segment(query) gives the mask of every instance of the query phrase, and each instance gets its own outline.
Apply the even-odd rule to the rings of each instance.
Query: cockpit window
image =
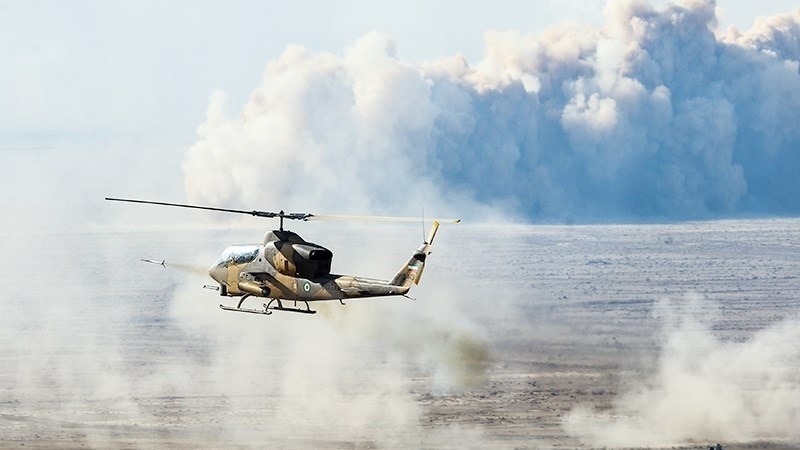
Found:
[[[234,262],[237,264],[241,264],[248,263],[254,260],[258,253],[258,246],[249,250],[246,250],[241,253],[237,253],[234,257]]]
[[[259,250],[259,246],[230,246],[221,254],[217,261],[217,265],[223,265],[228,263],[239,264],[243,264],[251,262],[257,257]]]

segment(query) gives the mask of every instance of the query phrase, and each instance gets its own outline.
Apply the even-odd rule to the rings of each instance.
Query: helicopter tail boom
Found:
[[[439,226],[439,222],[435,221],[425,241],[414,253],[409,260],[405,263],[391,280],[390,284],[394,286],[401,287],[405,293],[410,289],[412,283],[419,284],[427,256],[430,254],[432,243]]]

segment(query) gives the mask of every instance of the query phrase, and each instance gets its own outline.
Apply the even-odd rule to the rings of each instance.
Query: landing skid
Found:
[[[280,311],[293,312],[307,314],[315,314],[317,311],[311,310],[307,301],[300,301],[305,304],[305,309],[296,307],[298,301],[294,300],[295,307],[285,307],[280,299],[272,299],[267,303],[262,303],[262,309],[241,308],[241,306],[244,301],[250,295],[245,295],[238,303],[237,307],[233,307],[220,304],[220,308],[227,311],[242,312],[247,313],[267,315],[271,315],[273,311]]]
[[[267,315],[271,315],[272,313],[271,311],[263,309],[262,310],[256,309],[244,308],[240,308],[232,307],[221,304],[220,303],[219,307],[224,310],[229,311],[249,313]]]

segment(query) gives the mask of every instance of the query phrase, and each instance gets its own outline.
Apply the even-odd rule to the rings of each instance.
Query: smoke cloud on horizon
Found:
[[[759,20],[749,31],[717,32],[714,1],[690,0],[657,8],[642,1],[610,1],[604,27],[553,26],[538,35],[499,31],[486,32],[485,59],[472,65],[459,56],[418,65],[400,59],[389,37],[373,31],[357,41],[340,56],[293,46],[268,64],[261,84],[235,117],[227,117],[224,93],[214,94],[199,138],[184,159],[185,187],[189,200],[231,206],[277,205],[316,211],[402,213],[417,212],[422,204],[438,213],[478,217],[497,211],[521,220],[574,221],[686,219],[800,213],[800,179],[795,175],[800,165],[800,56],[800,10]]]

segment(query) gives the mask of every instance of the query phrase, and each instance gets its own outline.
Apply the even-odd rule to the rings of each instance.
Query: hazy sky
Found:
[[[561,41],[598,53],[580,63],[616,59],[592,34],[592,28],[611,23],[604,0],[543,1],[314,1],[282,2],[246,1],[0,1],[0,158],[0,190],[9,207],[51,209],[54,202],[68,214],[84,207],[85,198],[132,195],[179,199],[185,195],[187,150],[200,139],[197,128],[205,122],[212,95],[217,91],[227,92],[227,102],[212,105],[232,118],[240,114],[254,91],[269,91],[275,78],[265,77],[265,67],[281,60],[289,45],[298,44],[309,50],[311,63],[324,51],[340,59],[359,41],[363,55],[371,45],[382,46],[381,38],[360,39],[374,30],[387,36],[402,67],[429,67],[417,64],[462,55],[470,66],[478,67],[487,55],[486,32],[516,30],[521,38],[491,44],[514,58],[529,58],[531,38],[553,55],[564,49],[553,36],[539,36],[549,27],[567,23],[581,24]],[[741,165],[757,178],[775,167],[786,169],[786,180],[791,180],[793,134],[773,143],[784,159],[758,165],[730,158],[731,148],[740,153],[749,143],[730,137],[730,124],[706,123],[743,99],[739,97],[673,105],[677,114],[692,112],[696,117],[675,124],[699,133],[711,126],[723,140],[706,139],[701,150],[709,153],[700,172],[688,166],[671,175],[658,172],[659,184],[643,210],[669,213],[674,210],[691,217],[707,211],[758,212],[763,197],[747,197],[758,184]],[[576,131],[603,126],[603,114],[637,114],[625,108],[623,91],[596,93],[569,74],[570,55],[562,55],[562,73],[539,68],[521,78],[526,90],[551,74],[576,91],[571,98],[555,98],[545,91],[530,103],[518,103],[523,108],[554,100],[562,120],[554,124],[555,140],[543,123],[553,116],[530,117],[539,124],[540,142],[534,145],[516,142],[504,166],[493,173],[519,166],[513,158],[525,153],[535,159],[555,143],[578,150],[551,155],[556,158],[580,156],[583,138],[626,141],[623,128],[613,128],[618,135],[589,136]],[[488,196],[477,187],[489,165],[505,162],[491,153],[501,145],[481,130],[471,138],[488,161],[473,161],[467,152],[456,156],[469,165],[445,178],[455,186],[471,176],[470,186],[454,188],[481,203],[534,211],[571,204],[576,211],[583,208],[580,189],[596,192],[590,185],[569,193],[570,186],[584,179],[572,166],[555,167],[527,172],[539,186],[521,180]],[[731,26],[747,30],[759,16],[797,10],[796,2],[789,0],[717,0],[718,36]],[[758,72],[757,87],[783,76],[784,90],[776,89],[760,107],[772,110],[773,101],[792,94],[797,78],[776,68]],[[224,164],[198,172],[209,176],[222,169],[242,191],[277,193],[267,185],[242,185],[248,179]],[[767,211],[791,211],[785,192],[794,185],[781,183],[778,190],[763,186],[779,209],[762,208]],[[610,148],[594,171],[604,171],[603,163],[621,169],[636,162]],[[698,42],[680,43],[680,32],[696,33],[689,22],[673,20],[675,45],[687,45],[689,59],[704,57],[689,47]],[[612,185],[604,195],[620,197],[619,188],[636,209],[642,204],[637,188]],[[488,108],[477,120],[488,123],[497,118],[490,100],[474,90],[474,105]],[[436,176],[419,184],[422,193],[454,203],[444,192],[429,189]],[[683,81],[665,91],[655,85],[645,87],[653,98],[680,91]],[[439,101],[460,89],[464,81],[442,83]],[[795,109],[786,105],[783,110],[767,116],[771,124],[788,118]],[[263,166],[253,165],[251,180],[263,179],[270,160],[262,158]],[[691,197],[721,185],[724,193],[710,193],[695,206]],[[309,98],[287,97],[281,106],[307,105]],[[323,96],[336,95],[336,79],[320,87]],[[679,0],[693,11],[702,11],[703,0]],[[460,114],[457,104],[436,104],[438,111]],[[375,65],[383,89],[396,89],[395,79],[384,79]],[[513,101],[517,93],[498,90],[501,102]],[[374,205],[372,201],[349,205],[360,213]],[[447,141],[429,142],[422,147],[443,149]],[[330,152],[318,158],[318,164],[327,164],[326,158],[342,159]],[[370,172],[370,161],[367,157],[356,173]],[[391,196],[378,199],[377,205],[391,204],[397,199]],[[733,75],[722,84],[733,89],[738,77]],[[351,135],[340,142],[342,152],[351,145]],[[731,116],[734,127],[751,119]],[[339,119],[347,109],[324,112]],[[5,215],[0,224],[16,222],[15,215]],[[691,177],[711,177],[707,187]],[[291,125],[302,133],[310,132],[300,122]],[[378,109],[392,115],[392,102]],[[703,174],[708,167],[720,168],[721,173]],[[355,186],[368,195],[375,186]],[[215,196],[201,195],[194,200],[213,201]],[[321,195],[313,205],[332,203]],[[654,17],[644,20],[669,23],[670,19]],[[505,130],[509,133],[525,133],[525,127]],[[239,157],[248,162],[254,154],[244,152]],[[91,211],[107,211],[102,201]],[[304,145],[277,151],[298,152]],[[428,84],[438,75],[424,73]],[[660,7],[668,2],[655,0],[648,3]],[[618,212],[624,216],[630,208],[624,204]],[[257,197],[255,201],[271,202],[274,198]],[[308,199],[316,193],[297,192]],[[722,156],[709,152],[722,147]],[[440,122],[427,123],[439,131]],[[196,159],[212,160],[196,152]],[[198,182],[208,187],[210,177]],[[725,72],[707,72],[713,78]],[[240,204],[254,199],[238,197]]]
[[[268,2],[260,1],[17,1],[1,0],[0,5],[0,50],[4,68],[0,73],[0,146],[13,145],[13,138],[69,133],[132,134],[150,139],[194,139],[194,127],[203,121],[208,99],[214,90],[223,90],[231,96],[230,104],[237,110],[260,81],[266,63],[278,57],[289,44],[299,44],[313,50],[341,53],[350,43],[372,30],[384,32],[395,42],[399,58],[421,62],[462,53],[472,65],[482,58],[484,32],[493,29],[537,33],[549,25],[570,21],[594,24],[602,24],[604,0],[478,1],[326,1]],[[724,19],[720,26],[749,27],[757,16],[790,11],[798,5],[793,0],[718,0],[718,15]]]

